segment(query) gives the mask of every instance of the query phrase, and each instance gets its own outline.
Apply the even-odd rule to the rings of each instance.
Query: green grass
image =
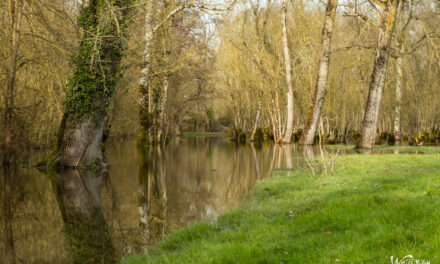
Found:
[[[382,151],[387,151],[391,153],[392,152],[397,150],[398,151],[404,153],[424,153],[428,154],[435,153],[440,153],[440,147],[438,146],[394,146],[382,145],[380,146],[375,146],[373,150],[373,153],[379,153]],[[343,150],[355,150],[355,145],[326,145],[325,148],[327,149],[334,150],[338,149]],[[367,150],[359,150],[359,152],[364,152]]]
[[[439,263],[435,257],[440,255],[440,154],[430,155],[350,155],[338,157],[335,174],[327,176],[311,176],[308,170],[284,170],[276,171],[276,177],[262,181],[254,189],[249,197],[237,208],[223,215],[215,222],[200,222],[170,234],[156,247],[150,250],[148,254],[130,257],[121,262],[125,264],[156,263],[391,263],[390,256],[403,257],[411,253],[416,259],[429,259],[432,263]]]

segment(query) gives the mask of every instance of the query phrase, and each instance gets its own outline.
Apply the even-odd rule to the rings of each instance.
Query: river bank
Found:
[[[276,170],[273,178],[267,179],[259,183],[239,206],[218,217],[217,220],[198,222],[168,235],[157,246],[150,249],[148,254],[132,256],[122,261],[123,264],[157,263],[367,263],[389,263],[390,259],[402,258],[408,255],[413,255],[415,259],[424,259],[437,264],[440,247],[440,227],[438,223],[440,216],[440,154],[419,155],[409,154],[399,155],[387,154],[385,155],[347,155],[338,157],[334,174],[312,176],[308,169]]]

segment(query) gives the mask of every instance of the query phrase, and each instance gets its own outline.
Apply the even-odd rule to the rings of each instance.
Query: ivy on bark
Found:
[[[91,0],[88,6],[83,8],[78,18],[78,23],[82,31],[81,39],[79,45],[78,51],[73,55],[74,72],[73,76],[69,79],[67,89],[67,95],[64,103],[65,107],[65,112],[69,117],[79,121],[90,116],[92,114],[105,115],[109,106],[116,85],[119,78],[119,66],[123,55],[124,45],[122,36],[125,14],[130,0],[119,1]]]

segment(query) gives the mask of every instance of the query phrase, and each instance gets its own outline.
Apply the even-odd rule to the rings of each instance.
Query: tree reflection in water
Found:
[[[165,179],[166,181],[166,160],[165,153],[162,146],[153,146],[151,147],[138,147],[139,170],[138,174],[139,182],[139,220],[141,231],[141,241],[144,246],[151,245],[159,241],[161,237],[163,237],[166,232],[167,224],[167,196]]]
[[[212,221],[228,209],[237,206],[239,202],[258,181],[270,176],[273,169],[289,167],[290,155],[289,150],[270,143],[239,145],[229,142],[227,138],[186,138],[171,142],[167,146],[138,149],[134,140],[128,140],[109,142],[106,149],[106,157],[109,164],[109,177],[106,171],[91,172],[82,170],[78,171],[50,172],[42,174],[31,168],[20,167],[8,178],[1,177],[1,205],[5,202],[12,207],[13,218],[8,218],[12,232],[5,232],[5,218],[7,206],[2,206],[0,216],[1,223],[0,234],[0,263],[12,263],[4,261],[5,241],[13,241],[17,263],[114,263],[118,258],[129,254],[145,252],[146,247],[154,245],[168,232],[181,228],[196,221],[205,219]],[[292,148],[292,158],[304,156]],[[3,190],[11,185],[10,196]]]
[[[13,220],[12,201],[12,189],[11,175],[13,170],[15,173],[15,166],[13,169],[9,166],[3,166],[3,191],[3,213],[5,241],[5,255],[0,259],[3,263],[8,264],[16,264],[16,258],[14,242],[12,224]]]
[[[59,208],[63,219],[67,250],[73,263],[77,264],[98,263],[116,263],[118,259],[114,248],[106,221],[104,217],[100,190],[103,179],[108,176],[107,171],[101,170],[97,172],[93,172],[88,170],[67,170],[63,171],[52,171],[47,174],[51,181],[58,203]]]

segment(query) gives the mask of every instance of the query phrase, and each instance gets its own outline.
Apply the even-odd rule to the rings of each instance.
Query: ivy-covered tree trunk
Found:
[[[124,25],[124,17],[126,16],[130,0],[111,1],[101,0],[90,0],[87,6],[82,9],[78,21],[83,33],[80,42],[78,52],[73,56],[74,74],[69,80],[67,94],[65,102],[65,110],[54,151],[54,156],[49,160],[58,167],[80,167],[105,164],[101,145],[103,136],[104,122],[111,99],[117,82],[120,63],[124,46],[122,36]]]

